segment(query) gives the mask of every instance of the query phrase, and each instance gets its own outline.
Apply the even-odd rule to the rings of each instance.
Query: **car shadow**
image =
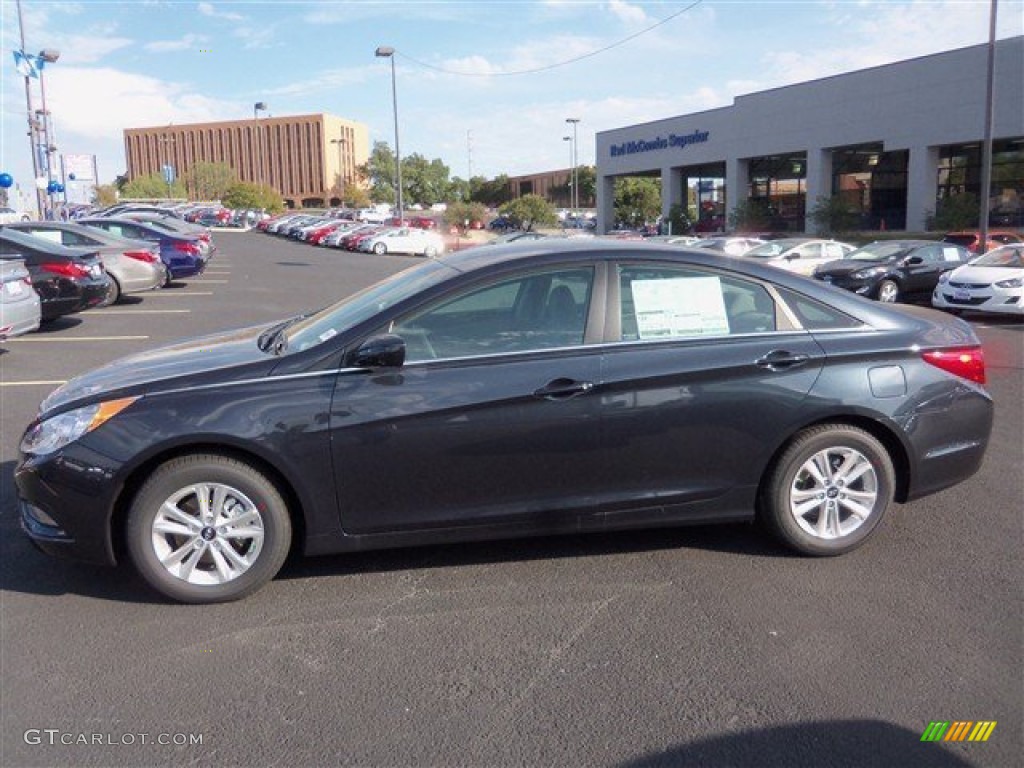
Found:
[[[43,321],[38,329],[32,333],[37,334],[46,335],[54,333],[58,333],[80,325],[83,321],[81,317],[77,315],[63,315],[51,320]]]
[[[747,730],[702,739],[620,763],[618,768],[695,768],[707,766],[729,766],[733,768],[789,768],[793,766],[828,766],[832,768],[860,768],[867,766],[910,768],[971,768],[974,764],[937,743],[921,741],[921,737],[928,723],[922,722],[920,732],[879,720],[834,720],[810,722]]]

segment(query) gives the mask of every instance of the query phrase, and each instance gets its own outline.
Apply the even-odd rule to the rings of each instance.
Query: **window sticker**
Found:
[[[639,339],[652,339],[707,335],[725,335],[730,331],[719,277],[709,276],[705,277],[687,277],[656,280],[634,280],[631,285],[634,301]]]
[[[943,257],[945,261],[961,262],[960,253],[958,249],[954,248],[944,247],[943,250]]]

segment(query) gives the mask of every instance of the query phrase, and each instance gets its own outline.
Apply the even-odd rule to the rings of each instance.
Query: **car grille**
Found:
[[[989,283],[967,283],[950,281],[949,285],[954,288],[979,289],[989,288]]]
[[[969,299],[956,299],[952,294],[943,293],[943,296],[946,301],[951,304],[967,306],[975,306],[980,305],[992,298],[988,296],[980,297],[973,297]]]

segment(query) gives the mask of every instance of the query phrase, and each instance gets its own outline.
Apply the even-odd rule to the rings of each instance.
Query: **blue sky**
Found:
[[[775,2],[716,0],[668,2],[558,0],[290,2],[147,0],[82,0],[75,2],[22,1],[27,49],[59,48],[61,59],[46,70],[47,99],[61,152],[97,154],[101,182],[124,171],[123,128],[251,117],[253,102],[265,101],[274,116],[324,111],[368,124],[372,138],[394,143],[388,61],[373,56],[378,44],[395,47],[402,152],[442,158],[455,175],[493,175],[537,172],[570,164],[565,117],[579,117],[579,161],[593,163],[594,132],[730,104],[742,94],[987,41],[990,0]],[[19,47],[15,1],[0,0],[2,55],[0,162],[22,187],[32,186],[23,80],[15,73],[11,51]],[[998,37],[1024,34],[1024,0],[999,0]]]

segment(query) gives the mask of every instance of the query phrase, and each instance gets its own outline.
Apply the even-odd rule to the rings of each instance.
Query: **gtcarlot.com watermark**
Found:
[[[27,729],[23,735],[24,743],[33,746],[43,745],[50,746],[122,746],[149,745],[179,747],[198,746],[203,745],[203,733],[110,733],[65,731],[58,729],[47,728],[45,729]]]

